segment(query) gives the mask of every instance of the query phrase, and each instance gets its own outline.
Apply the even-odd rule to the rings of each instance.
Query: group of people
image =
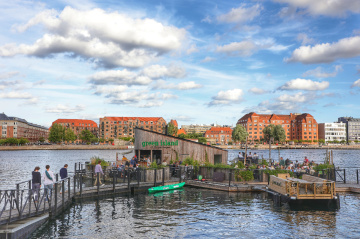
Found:
[[[317,165],[312,161],[310,162],[308,158],[305,155],[304,161],[301,163],[297,160],[294,162],[287,158],[285,161],[281,156],[279,162],[273,163],[267,166],[265,165],[260,166],[259,164],[257,167],[257,169],[268,169],[272,170],[277,169],[284,169],[289,170],[295,173],[300,171],[303,170],[307,173],[309,173],[313,168],[313,167]]]
[[[47,202],[50,198],[51,200],[51,195],[53,188],[53,187],[56,182],[56,178],[54,174],[50,169],[50,165],[46,165],[45,168],[46,170],[41,174],[39,165],[38,167],[37,165],[32,173],[32,193],[34,197],[34,201],[36,202],[38,201],[41,187],[43,184],[44,188],[45,199]],[[63,180],[68,177],[68,173],[67,170],[68,166],[66,163],[63,168],[61,168],[59,173],[60,173],[61,180]]]
[[[248,159],[259,159],[259,157],[256,153],[256,151],[252,156],[252,154],[250,151],[248,155],[246,155],[247,160]],[[244,159],[245,157],[245,152],[239,152],[238,157],[240,159]]]

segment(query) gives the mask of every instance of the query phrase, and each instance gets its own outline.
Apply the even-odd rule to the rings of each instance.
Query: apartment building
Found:
[[[190,124],[192,125],[182,125],[182,127],[181,128],[187,132],[189,134],[194,133],[198,133],[205,134],[205,132],[213,127],[218,126],[214,124],[207,125],[201,124],[194,124],[196,125]]]
[[[326,143],[330,141],[335,141],[335,140],[339,141],[339,142],[347,139],[346,134],[346,124],[344,123],[319,123],[318,126],[319,135],[319,139],[324,139]]]
[[[97,138],[98,136],[99,129],[97,123],[91,120],[75,119],[58,119],[52,123],[52,125],[57,124],[58,124],[66,128],[66,129],[69,128],[75,133],[78,138],[75,142],[81,142],[81,140],[79,138],[79,136],[83,130],[88,130],[93,133]]]
[[[249,134],[248,139],[252,141],[257,141],[263,139],[263,135],[262,130],[267,126],[271,124],[276,125],[280,125],[284,128],[287,141],[298,140],[318,140],[318,124],[312,115],[306,113],[300,114],[296,113],[288,115],[266,114],[258,114],[254,112],[246,114],[238,120],[237,124],[244,126]]]
[[[47,139],[49,134],[49,130],[46,127],[35,124],[28,122],[24,119],[17,117],[9,117],[4,113],[0,113],[0,126],[1,138],[23,138],[27,139],[31,142],[37,142],[41,138]]]
[[[210,144],[218,144],[223,145],[228,144],[231,140],[232,142],[232,129],[229,127],[211,127],[210,129],[205,132],[205,137]]]
[[[340,117],[339,119],[338,117],[338,122],[341,122],[346,124],[347,141],[349,141],[348,142],[357,140],[360,141],[360,118],[346,117]]]
[[[134,137],[134,129],[137,127],[144,129],[153,131],[165,134],[166,126],[166,121],[161,117],[107,117],[100,118],[99,122],[99,136],[107,140],[112,139],[116,139],[120,137]]]

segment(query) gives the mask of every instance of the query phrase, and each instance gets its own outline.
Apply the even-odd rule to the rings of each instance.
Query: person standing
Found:
[[[48,165],[46,165],[46,169],[43,175],[44,191],[46,197],[45,199],[46,201],[50,199],[51,201],[51,197],[53,186],[53,185],[55,182],[55,177],[53,173],[50,169],[50,166]]]
[[[41,186],[41,173],[39,172],[40,168],[41,167],[37,166],[32,173],[32,193],[34,196],[34,201],[36,202],[38,201],[38,197]]]
[[[97,186],[98,173],[102,175],[104,174],[101,166],[101,161],[99,160],[97,165],[95,167],[95,177],[96,177],[94,186]],[[101,186],[105,185],[101,183],[101,178],[99,174],[99,183]]]
[[[68,166],[66,163],[63,168],[60,169],[60,174],[61,180],[65,180],[68,176],[68,172],[67,171]],[[63,190],[67,190],[66,187],[66,182],[65,184],[65,189]],[[60,190],[60,194],[62,193]],[[61,188],[61,183],[60,186]]]

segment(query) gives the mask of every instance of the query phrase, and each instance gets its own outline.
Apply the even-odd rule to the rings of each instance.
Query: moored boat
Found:
[[[158,192],[171,190],[178,189],[182,188],[185,184],[185,182],[182,182],[182,183],[166,185],[162,186],[153,187],[148,189],[149,193],[153,193]]]

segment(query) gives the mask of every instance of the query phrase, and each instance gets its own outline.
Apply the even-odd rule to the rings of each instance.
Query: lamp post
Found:
[[[248,136],[246,136],[245,149],[244,163],[244,165],[246,165],[247,155],[247,146]]]

